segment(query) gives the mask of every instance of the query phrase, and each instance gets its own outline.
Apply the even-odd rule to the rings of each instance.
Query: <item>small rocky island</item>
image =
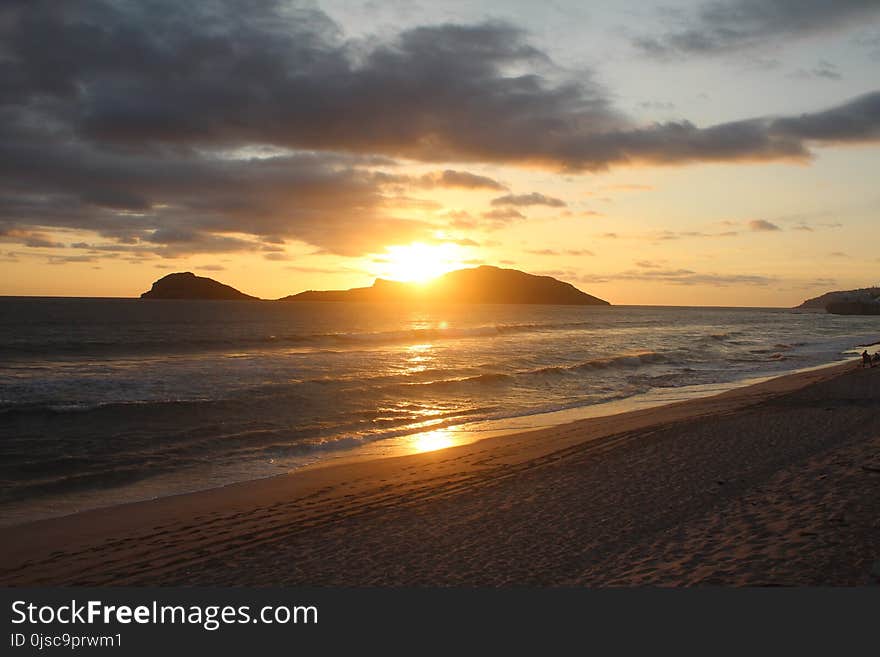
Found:
[[[512,269],[505,269],[492,266],[481,266],[475,268],[452,271],[424,284],[408,283],[377,279],[372,286],[347,290],[307,291],[285,297],[277,301],[290,302],[319,301],[324,302],[431,302],[454,303],[590,305],[608,306],[609,302],[581,291],[570,284],[548,276],[539,276]],[[154,283],[151,290],[142,294],[141,299],[199,299],[222,300],[252,300],[257,299],[209,278],[198,277],[190,272],[169,274]]]
[[[140,299],[217,300],[256,300],[257,298],[243,293],[232,287],[221,283],[210,278],[197,276],[191,272],[180,272],[167,275],[155,282],[150,290],[140,295]]]

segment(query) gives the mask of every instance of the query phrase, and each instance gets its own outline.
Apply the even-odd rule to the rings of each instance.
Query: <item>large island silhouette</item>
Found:
[[[880,287],[876,286],[852,290],[833,291],[814,298],[808,299],[795,308],[797,309],[814,310],[824,310],[828,313],[840,315],[880,315]]]
[[[377,279],[372,286],[345,290],[307,291],[277,299],[281,302],[408,302],[423,301],[457,303],[591,305],[611,305],[607,301],[581,291],[572,285],[549,276],[539,276],[517,270],[485,265],[479,267],[452,271],[426,283],[409,283]],[[188,271],[168,275],[155,282],[150,290],[141,295],[142,299],[255,300],[258,299],[209,278],[199,277]]]

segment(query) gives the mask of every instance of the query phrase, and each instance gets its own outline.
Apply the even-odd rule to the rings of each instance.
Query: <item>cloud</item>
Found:
[[[353,255],[381,246],[389,239],[418,239],[428,237],[435,226],[425,221],[396,218],[387,209],[402,203],[401,199],[384,195],[382,179],[361,168],[359,159],[330,154],[295,154],[258,160],[218,159],[196,153],[110,153],[85,144],[48,147],[9,140],[0,143],[0,153],[15,151],[15,164],[0,162],[0,170],[10,187],[0,183],[0,191],[8,192],[0,203],[0,232],[9,221],[36,226],[92,230],[121,243],[138,244],[164,256],[206,252],[228,252],[258,249],[262,243],[276,243],[280,239],[298,239],[334,253]],[[87,192],[98,185],[119,199],[136,193],[147,200],[132,211],[100,205]],[[230,235],[243,233],[252,237],[248,239]]]
[[[880,33],[875,33],[873,34],[863,34],[859,35],[854,39],[854,43],[865,50],[871,59],[880,59]]]
[[[471,214],[466,211],[460,210],[451,210],[442,215],[447,222],[449,226],[459,229],[472,229],[478,227],[479,223]]]
[[[508,223],[515,220],[525,219],[525,215],[518,211],[512,208],[499,208],[484,212],[480,215],[484,218],[489,219],[496,223]]]
[[[807,283],[811,287],[829,287],[837,285],[837,279],[833,278],[817,278]]]
[[[759,47],[770,42],[816,35],[860,25],[864,21],[880,13],[880,7],[875,0],[717,0],[703,3],[693,13],[677,13],[673,15],[676,26],[660,36],[643,36],[634,40],[635,45],[648,55],[663,56],[693,54],[716,54]]]
[[[792,73],[790,77],[805,79],[813,79],[822,78],[830,80],[841,80],[842,76],[838,67],[834,64],[825,60],[820,60],[816,65],[808,69],[801,68]]]
[[[777,225],[769,221],[761,219],[752,220],[747,223],[750,230],[760,232],[778,231],[782,229]]]
[[[285,267],[285,269],[304,273],[335,274],[345,273],[349,271],[355,271],[348,268],[323,268],[307,266],[290,265]]]
[[[527,249],[525,252],[533,255],[556,256],[561,256],[565,255],[572,256],[592,256],[596,255],[592,251],[585,249],[568,249],[564,250],[546,249],[537,249],[531,250]]]
[[[297,149],[381,153],[430,161],[536,159],[549,131],[567,131],[574,120],[597,129],[619,126],[621,119],[589,77],[555,84],[532,72],[510,76],[511,66],[527,70],[551,66],[548,57],[528,44],[524,30],[503,22],[418,27],[368,45],[345,42],[338,27],[320,10],[294,7],[280,0],[254,0],[245,12],[233,0],[216,0],[206,5],[154,0],[147,5],[110,3],[102,0],[82,0],[66,11],[49,0],[15,6],[5,36],[12,45],[5,68],[12,73],[5,87],[27,103],[33,98],[49,96],[55,117],[77,108],[70,128],[87,139],[124,144],[154,143],[224,147],[264,144]]]
[[[492,178],[475,174],[465,171],[459,171],[447,169],[447,170],[425,174],[419,177],[419,183],[423,186],[429,188],[436,187],[478,189],[503,190],[508,188]]]
[[[282,1],[258,0],[244,14],[233,0],[217,0],[206,7],[167,0],[153,0],[148,11],[139,5],[111,5],[99,0],[78,1],[77,11],[60,9],[57,3],[37,1],[16,5],[0,28],[10,46],[4,60],[4,96],[14,100],[13,122],[33,133],[42,125],[51,126],[48,143],[62,135],[110,148],[166,148],[234,149],[253,144],[308,151],[339,151],[431,161],[475,161],[536,164],[580,170],[596,170],[627,163],[679,164],[698,161],[806,159],[809,153],[797,134],[775,134],[761,117],[700,128],[686,121],[639,125],[615,108],[605,91],[586,74],[567,81],[544,54],[528,44],[524,31],[508,23],[449,24],[409,29],[393,38],[355,45],[344,40],[338,27],[325,15],[315,9],[292,9]],[[129,207],[143,206],[145,199],[137,194],[115,201]],[[526,73],[511,76],[513,67]]]
[[[777,278],[758,275],[734,274],[702,273],[687,269],[644,269],[642,270],[631,270],[614,274],[593,274],[581,276],[580,280],[587,283],[605,283],[615,281],[645,281],[690,286],[697,285],[721,287],[734,286],[766,286],[776,282]]]
[[[73,256],[50,256],[47,261],[48,264],[53,265],[61,265],[73,263],[90,263],[95,262],[96,258],[88,255],[75,255]]]
[[[26,247],[33,248],[64,248],[65,244],[53,241],[50,237],[42,233],[18,228],[11,226],[4,227],[0,223],[0,242],[19,244]]]
[[[336,23],[317,9],[280,0],[252,0],[245,11],[233,0],[199,3],[153,0],[149,3],[33,0],[4,4],[0,19],[0,231],[41,234],[57,228],[93,232],[133,257],[245,251],[288,240],[304,241],[327,253],[359,256],[391,243],[429,239],[438,225],[409,213],[437,207],[402,195],[393,188],[405,184],[501,190],[504,186],[490,178],[451,168],[416,179],[387,173],[401,157],[424,162],[486,162],[585,172],[633,164],[676,165],[698,162],[808,160],[812,144],[880,140],[880,91],[819,112],[789,117],[756,117],[701,128],[687,121],[639,124],[615,107],[609,94],[585,72],[574,80],[529,43],[525,31],[504,22],[416,27],[389,37],[347,41]],[[495,205],[563,207],[563,200],[527,193]],[[504,223],[522,214],[484,217]]]
[[[650,185],[640,184],[618,184],[614,185],[610,185],[603,188],[606,190],[613,191],[649,191],[654,189],[654,187]]]
[[[270,252],[263,255],[264,259],[271,261],[287,261],[291,259],[291,256],[285,253],[279,252]]]
[[[649,110],[670,112],[676,109],[676,105],[674,103],[662,101],[643,101],[638,103],[638,108]]]
[[[774,120],[768,126],[768,131],[782,139],[790,138],[830,143],[851,142],[860,142],[880,139],[880,91],[862,96],[836,107],[820,112],[803,114],[797,117],[785,117]]]
[[[541,205],[552,207],[567,207],[566,203],[560,199],[546,196],[540,193],[534,193],[518,195],[508,195],[496,198],[491,201],[491,205],[496,206],[502,206],[506,205],[519,207]]]
[[[696,238],[720,238],[734,237],[740,234],[736,231],[728,231],[709,233],[698,231],[682,231],[662,230],[641,234],[621,235],[617,233],[606,233],[600,237],[613,238],[626,238],[640,240],[645,240],[654,242]]]
[[[843,224],[836,222],[810,223],[804,220],[796,220],[798,221],[797,225],[793,226],[792,230],[807,232],[813,232],[820,229],[832,229],[841,228]]]

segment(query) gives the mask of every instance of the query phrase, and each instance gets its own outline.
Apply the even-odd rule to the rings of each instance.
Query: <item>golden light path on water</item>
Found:
[[[449,429],[439,429],[413,436],[412,446],[413,450],[418,453],[434,451],[454,446],[456,441],[452,433]]]
[[[419,344],[406,346],[406,355],[404,371],[405,374],[413,374],[424,371],[427,367],[427,363],[433,362],[434,358],[430,353],[433,347],[433,344]]]
[[[456,441],[451,431],[447,428],[436,429],[413,435],[409,446],[413,452],[419,453],[439,450],[455,445]],[[434,346],[429,343],[411,345],[406,348],[406,373],[413,373],[424,371],[429,363],[435,360],[430,353]],[[426,428],[440,421],[436,419],[429,419],[421,424]],[[429,415],[441,413],[440,409],[433,411],[424,411]],[[445,328],[446,322],[441,324]]]

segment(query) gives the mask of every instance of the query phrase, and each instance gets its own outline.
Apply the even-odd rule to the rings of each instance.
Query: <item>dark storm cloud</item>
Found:
[[[395,213],[416,210],[415,201],[390,188],[395,185],[506,189],[491,178],[453,169],[414,177],[378,171],[402,157],[423,161],[474,161],[545,166],[579,172],[632,163],[667,164],[712,161],[807,159],[811,143],[878,139],[880,94],[872,94],[826,111],[794,117],[752,119],[702,128],[687,122],[636,125],[614,108],[602,88],[587,77],[566,81],[545,55],[529,45],[524,31],[505,23],[416,27],[386,41],[346,42],[337,26],[322,12],[274,0],[182,2],[169,0],[73,0],[62,2],[34,0],[0,5],[0,231],[25,233],[55,228],[92,230],[122,246],[160,255],[248,250],[294,238],[315,245],[323,252],[356,255],[388,244],[428,238],[436,226]],[[497,223],[522,216],[486,216]]]
[[[26,115],[18,122],[48,143],[63,137],[90,141],[106,148],[137,150],[171,147],[228,148],[256,143],[300,149],[373,153],[435,161],[460,160],[545,164],[576,169],[596,169],[631,161],[671,163],[693,160],[766,159],[805,155],[803,145],[766,135],[760,122],[729,123],[702,130],[688,123],[667,123],[638,128],[611,106],[602,89],[587,79],[557,83],[537,73],[509,75],[510,68],[541,70],[549,66],[546,56],[527,44],[524,32],[508,24],[448,25],[410,29],[391,42],[361,48],[342,41],[329,18],[315,11],[283,11],[279,3],[255,0],[245,14],[232,2],[182,3],[157,0],[143,3],[80,2],[23,4],[5,24],[8,34],[6,98]]]
[[[0,227],[22,224],[93,230],[124,243],[164,245],[161,255],[218,251],[239,251],[255,249],[255,241],[227,235],[240,232],[274,244],[281,238],[299,239],[337,253],[359,254],[390,238],[425,236],[430,226],[423,222],[393,218],[383,213],[388,200],[381,192],[381,182],[359,167],[356,157],[345,166],[344,159],[332,154],[300,154],[255,160],[221,159],[187,151],[120,152],[97,148],[82,142],[50,148],[8,139],[0,144],[0,192]]]
[[[659,37],[647,36],[636,39],[635,44],[647,53],[653,55],[692,54],[713,54],[754,47],[770,41],[775,42],[782,38],[791,38],[818,34],[856,25],[873,16],[880,15],[880,5],[874,0],[719,0],[702,4],[693,14],[678,13],[672,14],[677,26]]]
[[[552,85],[536,74],[507,75],[507,67],[540,65],[547,57],[527,44],[522,30],[502,23],[421,27],[404,32],[396,40],[365,50],[341,40],[334,24],[315,10],[286,10],[286,3],[253,0],[244,12],[237,1],[186,3],[168,0],[129,3],[82,0],[68,3],[40,2],[21,4],[17,20],[8,21],[11,60],[7,62],[9,95],[33,100],[47,95],[53,100],[45,110],[62,117],[72,130],[91,139],[121,143],[228,144],[265,143],[311,149],[386,153],[441,161],[464,153],[470,160],[531,156],[548,132],[570,132],[574,123],[588,121],[594,129],[619,125],[620,119],[589,80]]]

